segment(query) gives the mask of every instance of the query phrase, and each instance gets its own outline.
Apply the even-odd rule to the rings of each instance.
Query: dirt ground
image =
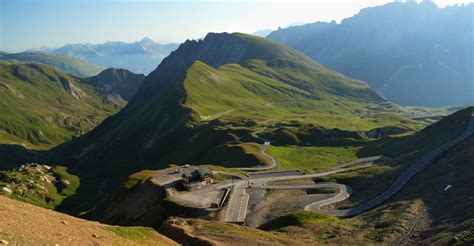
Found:
[[[325,194],[315,194],[310,190],[301,189],[281,190],[263,190],[259,188],[254,188],[246,190],[250,195],[250,200],[245,224],[250,227],[256,227],[268,221],[279,217],[296,210],[303,210],[305,206],[311,203],[325,199],[335,195],[331,193]]]
[[[178,192],[173,193],[173,199],[183,202],[184,202],[188,205],[192,205],[196,207],[200,207],[207,208],[211,207],[211,204],[214,203],[219,204],[225,192],[225,190],[208,190],[210,191],[202,192],[184,192],[176,193]]]
[[[2,196],[0,196],[0,245],[108,245],[177,245],[173,241],[158,233],[152,229],[140,227],[129,228],[121,227],[115,227],[81,219],[38,207]]]

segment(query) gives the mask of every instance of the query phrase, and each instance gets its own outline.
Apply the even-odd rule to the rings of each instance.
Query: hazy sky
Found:
[[[355,15],[361,8],[379,5],[392,1],[362,0],[346,0],[281,1],[205,1],[177,0],[173,1],[129,0],[0,0],[0,50],[11,52],[22,51],[29,48],[35,48],[43,46],[56,47],[69,43],[98,43],[117,40],[131,42],[147,37],[157,41],[163,40],[176,42],[203,37],[207,32],[243,32],[250,33],[263,29],[275,29],[296,23],[322,21],[340,20]],[[462,0],[443,1],[439,0],[435,2],[441,7],[470,1]]]

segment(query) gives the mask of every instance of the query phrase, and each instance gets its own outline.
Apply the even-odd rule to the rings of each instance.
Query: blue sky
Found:
[[[339,20],[355,15],[361,8],[383,4],[390,1],[378,0],[360,1],[318,0],[297,2],[293,1],[268,1],[264,0],[256,1],[245,0],[239,1],[191,1],[177,0],[173,1],[129,0],[0,0],[0,50],[11,52],[16,52],[43,46],[56,47],[69,43],[99,43],[109,41],[135,41],[148,37],[156,41],[164,40],[176,42],[203,37],[207,32],[243,32],[250,33],[263,29],[274,29],[290,25],[294,23]],[[437,5],[444,6],[461,2],[470,2],[466,0],[436,1]]]

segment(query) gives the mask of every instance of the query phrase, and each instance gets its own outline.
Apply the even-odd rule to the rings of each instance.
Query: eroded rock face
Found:
[[[66,78],[62,77],[59,77],[59,79],[64,89],[74,97],[74,98],[79,99],[83,98],[86,94],[86,93],[81,90],[72,83]]]

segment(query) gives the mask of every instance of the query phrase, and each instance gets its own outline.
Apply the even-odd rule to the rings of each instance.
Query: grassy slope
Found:
[[[116,112],[115,108],[110,104],[105,103],[92,86],[82,84],[74,77],[56,70],[48,66],[37,64],[21,64],[5,62],[0,62],[0,106],[1,110],[0,117],[0,144],[25,144],[29,147],[46,148],[63,142],[82,131],[87,131],[96,125],[106,117]],[[62,83],[68,83],[68,86],[79,92],[81,98],[74,97]]]
[[[403,117],[387,113],[383,114],[384,110],[391,112],[397,106],[388,104],[386,109],[380,108],[373,111],[374,105],[385,102],[363,82],[357,81],[331,71],[314,62],[308,58],[289,48],[264,39],[242,34],[232,34],[250,43],[247,55],[249,60],[242,59],[241,64],[230,64],[224,65],[217,69],[211,67],[202,62],[197,61],[188,69],[184,83],[187,96],[185,105],[193,110],[197,120],[211,120],[217,118],[231,121],[240,117],[269,122],[282,122],[295,121],[317,123],[325,127],[358,130],[366,130],[380,126],[402,124],[408,125],[416,123]]]
[[[214,221],[174,218],[169,220],[160,228],[160,232],[185,245],[191,243],[206,242],[201,245],[215,244],[218,245],[303,245],[301,242],[295,241],[282,233],[271,233],[255,229],[228,223]],[[183,233],[175,233],[180,230]]]
[[[17,61],[29,63],[39,63],[51,66],[61,71],[72,74],[79,77],[88,77],[93,76],[99,73],[103,69],[95,65],[89,64],[77,58],[65,55],[59,54],[54,54],[42,52],[24,52],[20,53],[0,53],[0,60],[11,61]]]
[[[357,146],[336,147],[328,146],[313,146],[309,147],[289,146],[281,146],[277,147],[271,146],[267,152],[278,160],[278,168],[285,169],[298,169],[311,172],[318,172],[333,167],[339,163],[344,163],[358,158],[356,153],[362,148]]]
[[[111,226],[80,219],[10,199],[4,196],[0,196],[0,229],[1,227],[0,237],[9,244],[18,245],[69,245],[73,244],[82,245],[176,245],[176,243],[160,234],[150,228],[140,227],[123,227]]]

